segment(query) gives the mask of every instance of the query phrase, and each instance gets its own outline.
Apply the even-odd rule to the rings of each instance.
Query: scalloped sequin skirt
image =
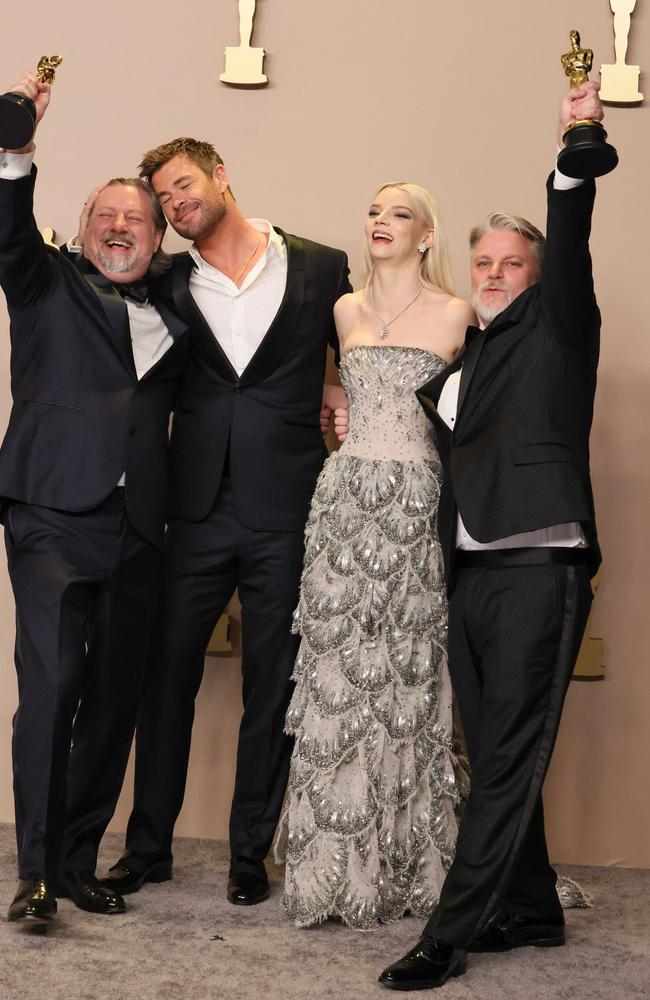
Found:
[[[275,843],[276,858],[287,861],[283,906],[298,926],[308,926],[333,916],[360,930],[410,914],[427,917],[437,902],[444,877],[452,859],[457,832],[456,809],[458,798],[452,749],[451,691],[446,658],[447,612],[441,552],[434,526],[440,488],[440,467],[438,461],[378,461],[338,452],[329,457],[319,478],[306,530],[306,555],[294,628],[302,638],[294,673],[296,687],[287,716],[286,731],[295,737],[288,791]]]

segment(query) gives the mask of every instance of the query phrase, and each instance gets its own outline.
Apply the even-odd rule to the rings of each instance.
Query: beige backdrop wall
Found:
[[[565,88],[558,56],[568,48],[568,30],[577,26],[599,62],[613,62],[612,20],[608,0],[547,0],[545,4],[458,0],[259,0],[255,42],[266,47],[270,87],[249,93],[220,85],[224,46],[238,43],[237,0],[198,0],[186,7],[164,0],[150,9],[122,0],[109,4],[37,1],[29,6],[10,4],[3,9],[2,71],[4,90],[44,52],[64,54],[50,111],[38,139],[37,215],[63,238],[72,232],[83,196],[103,178],[135,171],[142,150],[183,133],[213,140],[229,166],[234,190],[246,214],[267,216],[287,229],[347,249],[358,279],[361,222],[373,188],[385,179],[412,179],[431,189],[440,200],[449,233],[458,291],[467,293],[465,240],[469,227],[493,208],[502,207],[544,222],[544,181],[553,163],[557,100]],[[606,568],[595,611],[595,633],[605,636],[606,681],[572,685],[546,795],[553,857],[564,862],[650,866],[650,738],[650,429],[650,339],[647,328],[650,143],[650,108],[610,108],[607,126],[621,156],[620,169],[600,183],[592,249],[605,328],[593,438],[593,474]],[[177,830],[184,835],[226,836],[239,706],[239,662],[235,659],[210,659],[199,701],[188,795]],[[10,722],[17,695],[12,661],[13,603],[5,571],[0,576],[0,821],[12,821]],[[628,61],[650,67],[650,2],[637,2]],[[8,323],[0,305],[0,422],[9,412]],[[123,830],[128,810],[128,786],[113,825]]]

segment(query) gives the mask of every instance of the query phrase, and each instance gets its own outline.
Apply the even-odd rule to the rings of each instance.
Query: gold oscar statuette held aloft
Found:
[[[602,101],[616,103],[638,103],[643,100],[643,95],[639,90],[640,66],[626,64],[626,59],[631,22],[631,16],[637,0],[610,0],[610,6],[614,15],[615,52],[616,56],[615,64],[601,64],[601,81],[600,96]]]
[[[618,162],[618,155],[614,147],[606,142],[607,134],[604,128],[599,122],[589,119],[584,119],[571,124],[563,136],[565,146],[558,156],[558,169],[571,178],[590,179],[606,174],[615,168]],[[574,29],[570,33],[571,50],[560,57],[565,73],[569,78],[572,89],[582,86],[588,79],[588,74],[592,67],[593,59],[593,50],[581,47],[580,33]]]
[[[256,0],[239,0],[240,30],[240,47],[226,47],[225,52],[225,71],[220,75],[220,79],[223,83],[248,86],[260,86],[268,83],[267,77],[263,72],[264,49],[251,47],[251,42],[256,4]]]
[[[36,109],[34,102],[23,94],[16,92],[10,92],[0,96],[0,148],[9,149],[19,149],[31,142],[35,131]],[[62,56],[42,56],[38,63],[36,75],[40,82],[51,84],[54,80],[56,68],[63,62]]]

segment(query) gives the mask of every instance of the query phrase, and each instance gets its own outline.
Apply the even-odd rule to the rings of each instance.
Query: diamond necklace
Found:
[[[394,316],[390,320],[386,321],[379,312],[374,302],[372,283],[369,287],[369,300],[371,307],[382,325],[377,334],[378,339],[384,340],[389,335],[389,327],[411,307],[417,300],[424,289],[424,285],[420,283],[420,286],[414,297]]]

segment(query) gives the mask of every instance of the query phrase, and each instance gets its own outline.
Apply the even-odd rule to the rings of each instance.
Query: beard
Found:
[[[513,299],[512,294],[508,287],[502,282],[497,282],[486,280],[479,285],[477,289],[472,292],[471,299],[471,304],[482,323],[485,327],[490,323],[502,312],[510,305]],[[505,304],[499,306],[495,305],[489,306],[482,302],[482,295],[488,287],[497,289],[506,293],[506,300]]]
[[[208,204],[198,201],[191,218],[170,221],[175,231],[184,238],[192,240],[197,243],[204,239],[212,233],[226,213],[225,199],[218,203]]]
[[[112,274],[126,273],[133,270],[139,260],[139,252],[135,242],[131,237],[116,233],[109,232],[102,238],[97,251],[97,256],[103,270]],[[117,241],[128,244],[131,249],[125,254],[113,252],[106,245],[111,241]]]

